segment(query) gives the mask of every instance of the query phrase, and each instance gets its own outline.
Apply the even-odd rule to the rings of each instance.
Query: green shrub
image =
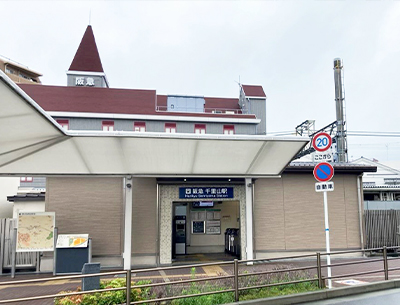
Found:
[[[91,305],[95,304],[100,305],[104,305],[121,304],[126,302],[126,290],[121,290],[117,291],[98,292],[90,294],[85,294],[70,296],[55,298],[54,305],[73,305],[77,304],[84,305]],[[151,297],[150,294],[150,288],[132,288],[131,293],[130,302],[137,301],[147,300]],[[126,279],[120,278],[118,279],[101,281],[100,285],[100,289],[118,288],[126,287]],[[150,284],[152,281],[140,281],[136,283],[132,283],[132,285],[141,285]],[[66,292],[60,292],[63,293],[68,293],[73,291],[68,291]],[[80,291],[79,287],[76,291]]]

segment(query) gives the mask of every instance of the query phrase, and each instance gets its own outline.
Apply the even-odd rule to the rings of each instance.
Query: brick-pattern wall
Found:
[[[93,251],[93,255],[121,255],[122,250],[123,208],[123,191],[122,178],[83,178],[75,177],[67,178],[47,177],[46,207],[46,211],[54,211],[56,214],[56,224],[59,234],[84,234],[88,233],[92,239]]]
[[[155,178],[139,178],[133,180],[132,186],[133,190],[132,230],[132,255],[156,255],[157,249],[158,226],[157,221],[157,183]]]
[[[315,180],[312,174],[283,174],[281,179],[257,179],[255,187],[255,205],[254,210],[255,232],[255,245],[256,251],[282,251],[287,250],[300,251],[325,249],[325,232],[323,204],[323,194],[315,192]],[[360,234],[356,175],[338,175],[334,177],[335,188],[334,192],[328,192],[329,218],[331,249],[361,248]]]

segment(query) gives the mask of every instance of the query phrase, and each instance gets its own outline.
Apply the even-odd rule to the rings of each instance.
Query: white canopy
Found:
[[[208,135],[122,132],[89,131],[65,131],[34,101],[0,71],[0,175],[39,175],[43,176],[62,175],[124,175],[164,177],[173,176],[189,177],[214,176],[242,177],[273,176],[279,175],[295,154],[305,146],[309,139],[300,137],[275,137],[240,135]]]

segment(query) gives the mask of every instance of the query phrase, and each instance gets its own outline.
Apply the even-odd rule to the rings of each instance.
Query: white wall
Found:
[[[7,196],[12,196],[17,194],[19,183],[20,185],[20,178],[18,177],[0,177],[0,218],[11,218],[13,215],[13,203],[7,201]]]

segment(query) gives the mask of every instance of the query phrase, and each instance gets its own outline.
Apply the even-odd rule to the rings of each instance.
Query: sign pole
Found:
[[[323,192],[324,202],[324,207],[325,227],[326,242],[327,262],[327,274],[329,278],[328,281],[328,288],[331,289],[332,287],[332,280],[330,279],[331,275],[331,269],[330,264],[331,266],[330,253],[330,243],[329,228],[328,211],[327,192],[325,191]]]
[[[331,271],[330,246],[329,220],[328,213],[327,191],[333,191],[334,187],[333,182],[329,182],[334,175],[334,169],[332,165],[326,162],[319,162],[314,168],[313,174],[316,180],[320,182],[315,185],[316,192],[323,192],[324,204],[325,233],[326,237],[327,268],[328,284],[328,288],[331,289],[332,288]],[[330,135],[324,132],[321,132],[314,136],[312,143],[313,148],[318,152],[322,152],[327,151],[331,147],[332,143],[332,139]],[[324,156],[326,160],[330,159],[332,162],[332,158],[328,156]],[[321,158],[317,158],[313,161],[321,160]],[[325,159],[322,156],[322,160]]]

